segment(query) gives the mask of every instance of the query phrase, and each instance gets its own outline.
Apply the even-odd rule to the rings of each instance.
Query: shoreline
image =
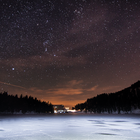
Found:
[[[74,113],[36,113],[32,114],[34,113],[20,114],[14,114],[10,113],[12,114],[8,113],[0,113],[0,117],[3,116],[24,116],[22,117],[27,116],[80,116],[84,115],[85,117],[85,115],[90,116],[140,116],[140,113],[119,113],[121,114],[115,113],[117,114],[113,113],[108,114],[110,113],[88,113],[82,112],[80,113],[76,112]]]

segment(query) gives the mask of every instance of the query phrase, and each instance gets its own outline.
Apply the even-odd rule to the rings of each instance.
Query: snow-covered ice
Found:
[[[52,115],[24,115],[4,116],[0,116],[0,140],[54,140],[119,140],[117,139],[126,140],[140,140],[140,115],[106,115],[84,114],[54,114]]]

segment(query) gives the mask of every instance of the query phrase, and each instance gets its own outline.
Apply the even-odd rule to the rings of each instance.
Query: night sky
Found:
[[[71,107],[78,103],[82,103],[88,98],[94,97],[98,94],[115,92],[123,89],[140,80],[140,0],[135,0],[131,1],[127,0],[122,1],[114,0],[110,1],[102,0],[0,0],[0,92],[8,91],[8,94],[16,94],[25,96],[26,95],[36,97],[42,101],[50,102],[53,104],[61,104]]]

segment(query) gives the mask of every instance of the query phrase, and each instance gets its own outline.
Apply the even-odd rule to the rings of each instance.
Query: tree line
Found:
[[[109,113],[116,112],[120,113],[121,111],[126,112],[130,112],[134,109],[140,109],[140,80],[129,87],[117,92],[113,93],[105,93],[98,95],[95,97],[88,99],[87,100],[85,103],[78,104],[73,107],[77,110],[86,111],[97,113],[107,112]]]
[[[21,93],[20,97],[17,96],[19,95],[8,95],[8,93],[6,92],[2,92],[4,93],[0,93],[0,113],[7,113],[22,112],[24,115],[27,112],[44,113],[53,113],[54,109],[53,111],[53,106],[52,104],[48,102],[49,103],[42,101],[44,102],[42,102],[36,98],[34,98],[30,96],[28,97],[27,95],[23,97]]]

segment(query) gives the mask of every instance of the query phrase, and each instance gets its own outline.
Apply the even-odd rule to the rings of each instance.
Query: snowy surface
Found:
[[[41,115],[43,116],[35,115],[24,115],[4,116],[0,116],[0,140],[119,140],[117,139],[126,140],[140,140],[140,116],[138,115],[104,115],[84,114],[56,114],[52,115]]]

